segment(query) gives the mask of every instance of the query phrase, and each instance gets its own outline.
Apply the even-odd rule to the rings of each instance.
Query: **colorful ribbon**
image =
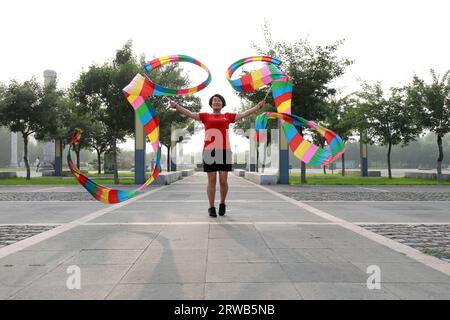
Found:
[[[168,63],[183,62],[193,63],[203,68],[208,74],[207,79],[202,83],[194,87],[183,89],[177,89],[167,88],[154,83],[141,75],[137,74],[128,86],[123,89],[125,96],[135,111],[139,119],[144,126],[144,130],[152,145],[153,151],[157,150],[155,167],[151,176],[145,183],[138,188],[134,190],[127,191],[109,188],[98,184],[83,174],[74,164],[71,158],[71,149],[78,143],[82,133],[80,129],[77,129],[72,136],[71,141],[67,155],[67,159],[71,172],[79,182],[95,199],[108,204],[123,202],[137,195],[150,184],[154,182],[161,171],[161,166],[160,162],[161,154],[161,149],[159,135],[159,125],[156,110],[147,99],[151,96],[174,96],[191,95],[205,88],[211,82],[211,74],[208,68],[199,61],[191,57],[184,55],[172,55],[154,59],[147,64],[145,64],[145,68],[148,73]]]
[[[251,92],[267,85],[271,85],[272,93],[274,99],[277,112],[265,112],[259,115],[256,119],[255,129],[259,132],[267,127],[268,119],[279,119],[287,141],[295,156],[304,162],[311,165],[326,165],[339,158],[345,151],[345,145],[342,139],[334,132],[312,121],[308,121],[291,113],[292,87],[292,79],[277,67],[282,63],[279,59],[268,56],[254,56],[238,60],[227,69],[226,76],[232,87],[239,92]],[[304,126],[316,131],[326,140],[331,152],[325,149],[319,147],[304,139],[295,127],[299,127]],[[245,64],[252,62],[263,62],[267,63],[263,68],[244,75],[240,78],[236,79],[231,79],[236,70]]]

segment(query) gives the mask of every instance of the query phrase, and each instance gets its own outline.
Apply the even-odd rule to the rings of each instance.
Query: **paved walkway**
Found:
[[[450,263],[425,255],[410,247],[361,227],[357,224],[391,223],[404,224],[415,222],[449,224],[448,202],[444,200],[429,202],[393,201],[299,202],[289,192],[299,191],[293,186],[264,188],[231,174],[227,215],[216,219],[208,217],[205,187],[206,177],[202,172],[168,186],[156,187],[126,203],[108,206],[93,201],[58,198],[60,200],[18,201],[0,201],[0,226],[4,238],[0,245],[0,299],[450,299]],[[0,194],[19,193],[30,193],[55,195],[66,192],[81,193],[80,187],[27,187],[0,187]],[[373,283],[372,267],[380,270],[381,289],[368,290],[367,281]],[[78,267],[81,274],[81,289],[68,290],[74,275]],[[365,190],[374,193],[383,191]]]

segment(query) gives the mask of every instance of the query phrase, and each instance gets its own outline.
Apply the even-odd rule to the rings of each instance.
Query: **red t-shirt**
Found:
[[[226,149],[230,149],[230,146],[228,133],[229,123],[235,123],[236,113],[215,114],[211,113],[199,113],[200,119],[205,127],[205,134],[204,149],[207,150],[218,149],[222,150]]]

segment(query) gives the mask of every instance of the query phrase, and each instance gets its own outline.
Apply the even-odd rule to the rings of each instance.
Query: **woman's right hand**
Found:
[[[169,102],[170,108],[175,109],[177,108],[178,104],[175,102],[171,100]]]

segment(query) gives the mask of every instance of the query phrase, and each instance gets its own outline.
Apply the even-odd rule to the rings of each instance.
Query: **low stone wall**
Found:
[[[381,171],[368,171],[368,177],[381,177]]]
[[[17,178],[17,173],[15,172],[0,172],[0,179],[15,178]]]
[[[172,172],[160,172],[157,178],[153,183],[153,184],[160,185],[167,185],[173,183],[183,176],[181,171],[176,171]]]
[[[428,172],[405,172],[405,178],[415,178],[422,179],[437,180],[437,174],[435,171],[434,173]],[[442,174],[443,181],[450,181],[450,174]]]
[[[241,169],[234,169],[233,173],[238,176],[241,177],[245,177],[245,170]]]
[[[245,179],[249,180],[257,184],[264,185],[273,185],[277,183],[277,176],[275,175],[267,174],[256,172],[250,172],[246,171],[245,174]]]
[[[186,170],[181,170],[181,176],[184,177],[190,176],[194,174],[195,172],[195,170],[193,169],[184,169]]]

